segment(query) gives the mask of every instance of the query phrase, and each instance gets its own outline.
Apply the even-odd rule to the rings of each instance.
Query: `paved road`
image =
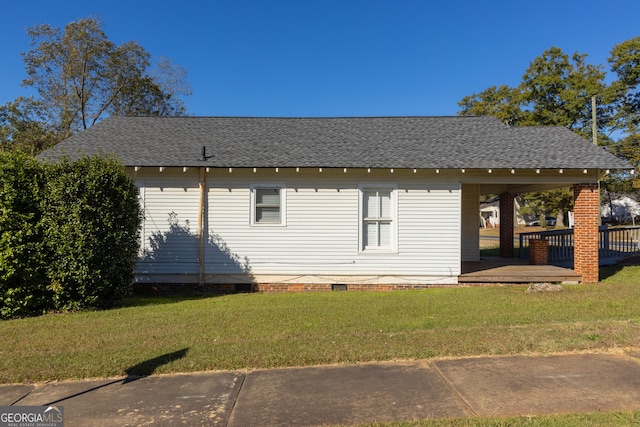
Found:
[[[582,354],[539,356],[487,357],[375,363],[266,370],[217,372],[33,384],[0,385],[0,405],[49,405],[64,406],[65,426],[131,426],[154,425],[260,426],[349,424],[434,418],[507,416],[574,412],[640,410],[640,351],[629,351],[619,354]]]

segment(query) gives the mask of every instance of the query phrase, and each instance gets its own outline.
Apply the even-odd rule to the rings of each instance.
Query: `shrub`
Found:
[[[75,162],[64,160],[57,163],[43,164],[18,153],[0,151],[0,319],[41,313],[50,310],[70,310],[90,307],[103,308],[112,307],[131,292],[139,243],[139,231],[141,215],[137,188],[116,160],[98,157],[87,157]]]
[[[42,226],[49,260],[47,274],[55,308],[68,310],[89,307],[112,307],[131,292],[136,261],[139,245],[139,229],[141,222],[141,215],[137,188],[116,160],[93,156],[83,158],[75,162],[64,161],[48,165],[46,174],[47,180],[43,210]]]
[[[43,240],[40,225],[41,216],[40,201],[43,184],[43,169],[37,161],[17,152],[0,152],[0,317],[4,318],[24,315],[35,311],[42,310],[50,299],[51,293],[46,289],[45,266]]]

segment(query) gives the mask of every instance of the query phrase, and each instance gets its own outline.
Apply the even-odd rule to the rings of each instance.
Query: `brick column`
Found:
[[[599,231],[598,227],[599,221],[599,192],[597,183],[589,183],[587,184],[575,184],[574,189],[575,206],[574,209],[574,269],[576,273],[582,275],[582,281],[586,283],[593,283],[599,281],[599,271],[598,248]]]
[[[500,257],[510,258],[514,256],[514,196],[508,193],[503,193],[499,195],[500,209]]]
[[[543,239],[529,239],[530,251],[530,264],[535,265],[548,265],[548,241]]]

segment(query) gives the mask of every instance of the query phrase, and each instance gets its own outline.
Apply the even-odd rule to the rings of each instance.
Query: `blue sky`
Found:
[[[26,75],[20,53],[30,50],[25,28],[45,23],[60,27],[71,21],[92,16],[101,17],[109,39],[117,43],[135,40],[154,56],[166,56],[187,70],[193,94],[186,99],[189,114],[209,116],[356,116],[455,115],[459,108],[457,103],[465,96],[499,84],[517,85],[530,62],[551,46],[558,46],[568,53],[588,53],[588,62],[605,65],[612,46],[640,34],[640,0],[601,1],[591,0],[484,1],[374,0],[217,0],[202,1],[128,0],[22,0],[8,2],[0,15],[0,105],[30,93],[20,85]]]

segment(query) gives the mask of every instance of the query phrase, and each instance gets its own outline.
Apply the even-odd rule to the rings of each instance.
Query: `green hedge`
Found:
[[[0,197],[0,316],[5,318],[36,314],[52,310],[71,310],[94,307],[105,308],[114,306],[130,293],[139,245],[139,230],[141,219],[137,188],[117,160],[100,157],[86,157],[76,162],[40,163],[14,153],[0,153],[0,183],[2,190]]]
[[[0,152],[0,296],[1,300],[0,317],[9,317],[39,310],[48,304],[52,295],[46,288],[46,270],[44,242],[40,225],[42,215],[40,203],[41,192],[44,184],[44,169],[38,162],[18,153]]]

